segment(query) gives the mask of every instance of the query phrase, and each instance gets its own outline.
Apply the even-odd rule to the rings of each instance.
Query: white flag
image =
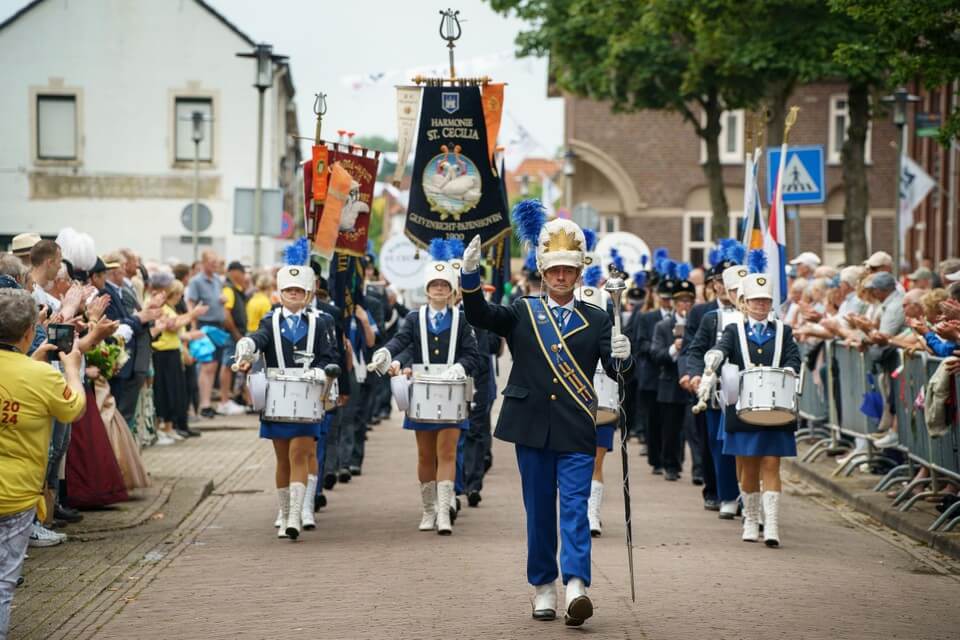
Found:
[[[926,173],[919,165],[906,155],[901,158],[899,205],[900,212],[899,219],[899,230],[901,241],[901,247],[905,247],[905,235],[907,231],[914,223],[913,211],[926,197],[936,184],[933,178]]]
[[[554,204],[562,195],[562,191],[557,184],[552,181],[546,174],[541,173],[541,183],[542,189],[541,196],[541,200],[545,208],[547,217],[549,219],[556,217],[556,212]]]
[[[393,177],[393,182],[397,183],[401,181],[405,170],[407,159],[412,149],[415,130],[418,118],[421,87],[397,87],[397,94],[398,144],[397,165]]]

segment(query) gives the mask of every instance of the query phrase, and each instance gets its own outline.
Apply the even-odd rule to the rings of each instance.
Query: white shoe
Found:
[[[730,501],[722,501],[721,503],[718,518],[729,520],[735,518],[737,513],[739,504],[737,500]]]
[[[600,510],[602,503],[604,486],[602,482],[591,480],[591,492],[588,501],[588,519],[590,531],[592,537],[598,537],[602,535],[600,515]]]
[[[28,547],[48,547],[58,545],[66,541],[67,537],[65,534],[59,533],[46,528],[38,522],[34,522],[28,542]]]
[[[286,538],[286,522],[289,512],[290,496],[289,487],[277,488],[277,493],[279,504],[279,512],[276,524],[277,530],[277,538]]]
[[[275,519],[274,527],[278,529],[282,527],[284,523],[283,512],[282,510],[278,510],[278,515],[276,521]],[[285,533],[284,535],[283,537],[285,537]]]
[[[292,482],[289,487],[289,510],[285,524],[285,531],[288,538],[295,541],[298,537],[302,528],[302,512],[306,490],[306,486],[302,483],[296,482]]]
[[[454,481],[439,481],[437,484],[437,507],[436,511],[437,533],[440,535],[452,535],[452,524],[450,514],[451,497],[454,492]]]
[[[748,542],[757,542],[759,539],[759,516],[761,495],[758,491],[751,493],[743,493],[743,527],[742,540]]]
[[[169,437],[170,437],[177,442],[182,441],[186,439],[175,430],[171,430],[170,432],[166,432]]]
[[[220,403],[217,408],[217,413],[228,416],[244,415],[246,413],[246,409],[237,404],[232,399],[225,402]]]
[[[423,508],[422,517],[419,527],[419,531],[432,531],[436,528],[437,496],[437,489],[435,480],[420,484],[421,495]]]
[[[565,595],[566,605],[565,624],[569,626],[581,626],[593,613],[593,605],[586,592],[586,587],[582,579],[577,577],[570,578],[566,586]]]
[[[158,431],[156,444],[158,446],[168,446],[176,444],[177,439],[170,434],[164,431]]]
[[[317,475],[308,475],[308,477],[301,515],[303,529],[308,530],[313,530],[316,526],[314,511],[317,483]]]
[[[535,589],[532,618],[547,621],[556,619],[557,595],[555,582],[551,582],[543,585],[537,585]]]
[[[897,432],[891,430],[887,432],[887,434],[874,442],[874,446],[880,449],[883,449],[897,446],[899,443],[899,437]]]
[[[762,495],[762,499],[766,516],[764,528],[764,541],[767,546],[774,547],[779,546],[780,541],[779,532],[779,508],[781,492],[765,491]]]

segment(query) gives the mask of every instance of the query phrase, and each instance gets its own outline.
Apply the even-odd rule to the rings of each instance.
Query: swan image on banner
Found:
[[[432,210],[440,214],[441,221],[451,216],[458,221],[461,215],[475,207],[481,198],[481,179],[476,166],[471,159],[461,154],[461,146],[455,145],[452,150],[446,145],[441,145],[441,152],[430,160],[424,169],[422,181],[423,190]]]

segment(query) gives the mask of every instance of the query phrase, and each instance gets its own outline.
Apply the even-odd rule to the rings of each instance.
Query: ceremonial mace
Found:
[[[620,447],[623,484],[625,530],[630,578],[631,600],[636,603],[635,592],[635,583],[634,560],[632,537],[631,507],[627,445],[628,435],[626,431],[625,416],[623,408],[624,390],[624,380],[617,364],[618,372],[617,378],[618,390],[618,424],[621,435]],[[622,276],[618,273],[607,279],[603,289],[610,295],[614,309],[614,321],[613,336],[621,335],[621,295],[626,289],[626,285]]]

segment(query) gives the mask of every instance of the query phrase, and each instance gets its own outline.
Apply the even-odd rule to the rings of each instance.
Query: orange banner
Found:
[[[350,194],[351,187],[353,180],[349,173],[344,169],[340,162],[332,164],[328,188],[326,188],[326,199],[314,238],[314,252],[328,260],[332,259],[336,246],[340,230],[341,214]]]
[[[482,88],[482,106],[486,128],[489,158],[492,166],[494,155],[497,145],[497,139],[502,117],[504,88],[504,83],[498,84],[485,84]]]
[[[313,179],[312,182],[313,200],[317,203],[322,204],[326,198],[330,174],[328,170],[328,148],[324,145],[313,145],[312,150]]]

